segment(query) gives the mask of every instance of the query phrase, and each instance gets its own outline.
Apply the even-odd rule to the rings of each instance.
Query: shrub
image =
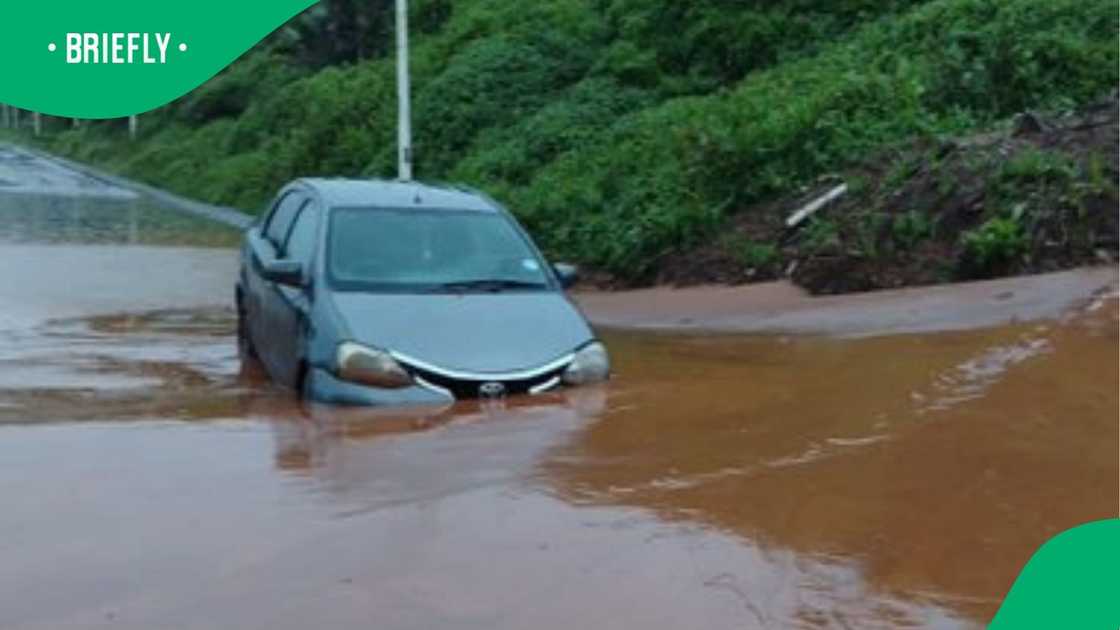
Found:
[[[524,185],[542,168],[564,153],[582,148],[592,143],[620,117],[649,104],[652,100],[644,91],[621,86],[609,79],[588,79],[557,95],[553,101],[514,125],[505,127],[493,127],[480,135],[473,150],[458,165],[452,175],[453,179],[472,182],[514,185]]]
[[[627,59],[640,60],[638,76],[648,81],[652,69],[667,93],[700,93],[734,84],[752,72],[773,65],[786,58],[814,53],[847,31],[883,16],[910,8],[927,0],[848,0],[822,3],[805,0],[784,0],[767,3],[700,0],[689,2],[667,2],[663,0],[610,0],[605,10],[605,20],[617,34],[619,41],[611,56],[624,52]],[[652,88],[652,83],[643,81],[641,85]]]
[[[896,216],[892,223],[892,236],[895,243],[898,247],[905,250],[912,249],[921,242],[932,237],[934,233],[934,225],[928,216],[921,212],[912,210]]]
[[[1040,182],[1064,183],[1074,180],[1077,174],[1077,168],[1071,159],[1062,154],[1042,150],[1035,147],[1029,147],[1005,163],[999,171],[999,178],[1002,182],[1016,184]]]
[[[235,63],[176,103],[173,107],[176,117],[195,125],[225,117],[235,117],[241,115],[259,96],[269,94],[303,75],[300,68],[289,63],[281,56],[268,51],[249,52],[243,59]]]
[[[1115,84],[1117,12],[1114,2],[1058,0],[1052,2],[1017,0],[958,0],[932,3],[919,19],[902,21],[899,32],[902,55],[938,53],[940,62],[934,65],[927,97],[932,105],[939,108],[961,107],[999,117],[1008,116],[1028,108],[1067,106],[1099,96],[1105,85]]]
[[[838,225],[832,220],[815,216],[809,222],[803,233],[802,238],[803,249],[811,254],[823,254],[836,253],[842,244],[840,239]]]
[[[415,111],[418,123],[415,147],[422,160],[419,165],[424,172],[436,177],[444,176],[464,154],[480,131],[496,127],[512,125],[519,119],[535,112],[549,102],[555,90],[563,86],[561,77],[564,60],[548,57],[534,45],[502,37],[475,42],[451,59],[447,69],[426,83],[423,90],[417,95]]]
[[[970,276],[985,276],[994,274],[1001,268],[1010,264],[1028,251],[1029,241],[1019,220],[1012,217],[992,218],[975,230],[966,232],[962,235],[964,271]]]
[[[767,269],[779,261],[779,248],[774,244],[749,241],[738,246],[735,251],[736,258],[745,268],[759,270]]]

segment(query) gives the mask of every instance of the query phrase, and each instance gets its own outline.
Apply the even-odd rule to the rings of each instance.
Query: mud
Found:
[[[830,335],[729,335],[605,330],[618,373],[609,385],[539,398],[404,412],[304,406],[238,359],[229,300],[235,256],[228,248],[198,247],[198,232],[185,230],[177,246],[121,236],[87,245],[78,226],[61,243],[43,244],[0,226],[0,264],[12,278],[0,288],[0,627],[23,630],[84,628],[588,628],[983,627],[1033,551],[1054,534],[1086,521],[1116,516],[1120,479],[1118,303],[1110,278],[1060,278],[1064,290],[988,286],[901,295],[882,312],[873,303],[826,302],[815,316],[799,294],[775,286],[768,307],[738,317],[811,317],[820,334],[824,319],[851,323],[866,311],[880,334],[839,324]],[[595,318],[624,324],[653,308],[666,323],[732,321],[742,295],[663,302],[583,302]],[[920,335],[886,317],[933,311]],[[126,225],[127,204],[105,209],[99,224]],[[999,308],[1014,307],[987,321],[966,314]],[[70,229],[61,218],[46,234]]]
[[[812,335],[864,337],[963,330],[1058,318],[1070,310],[1092,303],[1096,297],[1115,294],[1118,286],[1117,269],[1111,266],[1031,276],[916,289],[887,290],[857,295],[812,297],[789,282],[773,282],[742,286],[705,286],[689,288],[661,288],[627,291],[583,291],[576,298],[590,318],[600,326],[630,329]]]

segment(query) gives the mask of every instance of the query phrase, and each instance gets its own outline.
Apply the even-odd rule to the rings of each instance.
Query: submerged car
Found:
[[[505,208],[486,196],[466,189],[401,182],[320,179],[301,179],[283,188],[268,213],[245,233],[236,293],[239,342],[243,355],[258,358],[271,378],[315,402],[353,405],[440,405],[467,398],[500,398],[507,395],[543,393],[560,387],[585,385],[606,380],[610,373],[608,353],[564,290],[576,279],[573,266],[547,264],[528,235]]]

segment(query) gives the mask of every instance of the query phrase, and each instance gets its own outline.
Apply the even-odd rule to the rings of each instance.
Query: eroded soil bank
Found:
[[[1010,126],[982,135],[921,141],[889,150],[806,187],[801,194],[738,210],[715,239],[657,260],[648,280],[659,285],[688,286],[707,283],[739,284],[786,278],[814,294],[836,294],[1046,272],[1117,261],[1118,207],[1120,92],[1099,102],[1062,115],[1022,114]],[[842,185],[846,193],[792,228],[786,222],[797,210]]]

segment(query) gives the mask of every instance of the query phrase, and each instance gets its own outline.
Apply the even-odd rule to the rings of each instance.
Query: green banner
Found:
[[[4,60],[4,78],[0,83],[0,102],[50,115],[84,118],[109,118],[141,113],[166,104],[200,86],[289,19],[315,3],[311,0],[290,0],[161,2],[149,0],[42,0],[38,2],[7,2],[0,10],[0,54]]]
[[[1112,519],[1088,524],[1063,533],[1046,543],[1031,559],[1015,583],[990,627],[994,630],[1043,629],[1076,628],[1080,630],[1117,630],[1120,626],[1120,520]]]

